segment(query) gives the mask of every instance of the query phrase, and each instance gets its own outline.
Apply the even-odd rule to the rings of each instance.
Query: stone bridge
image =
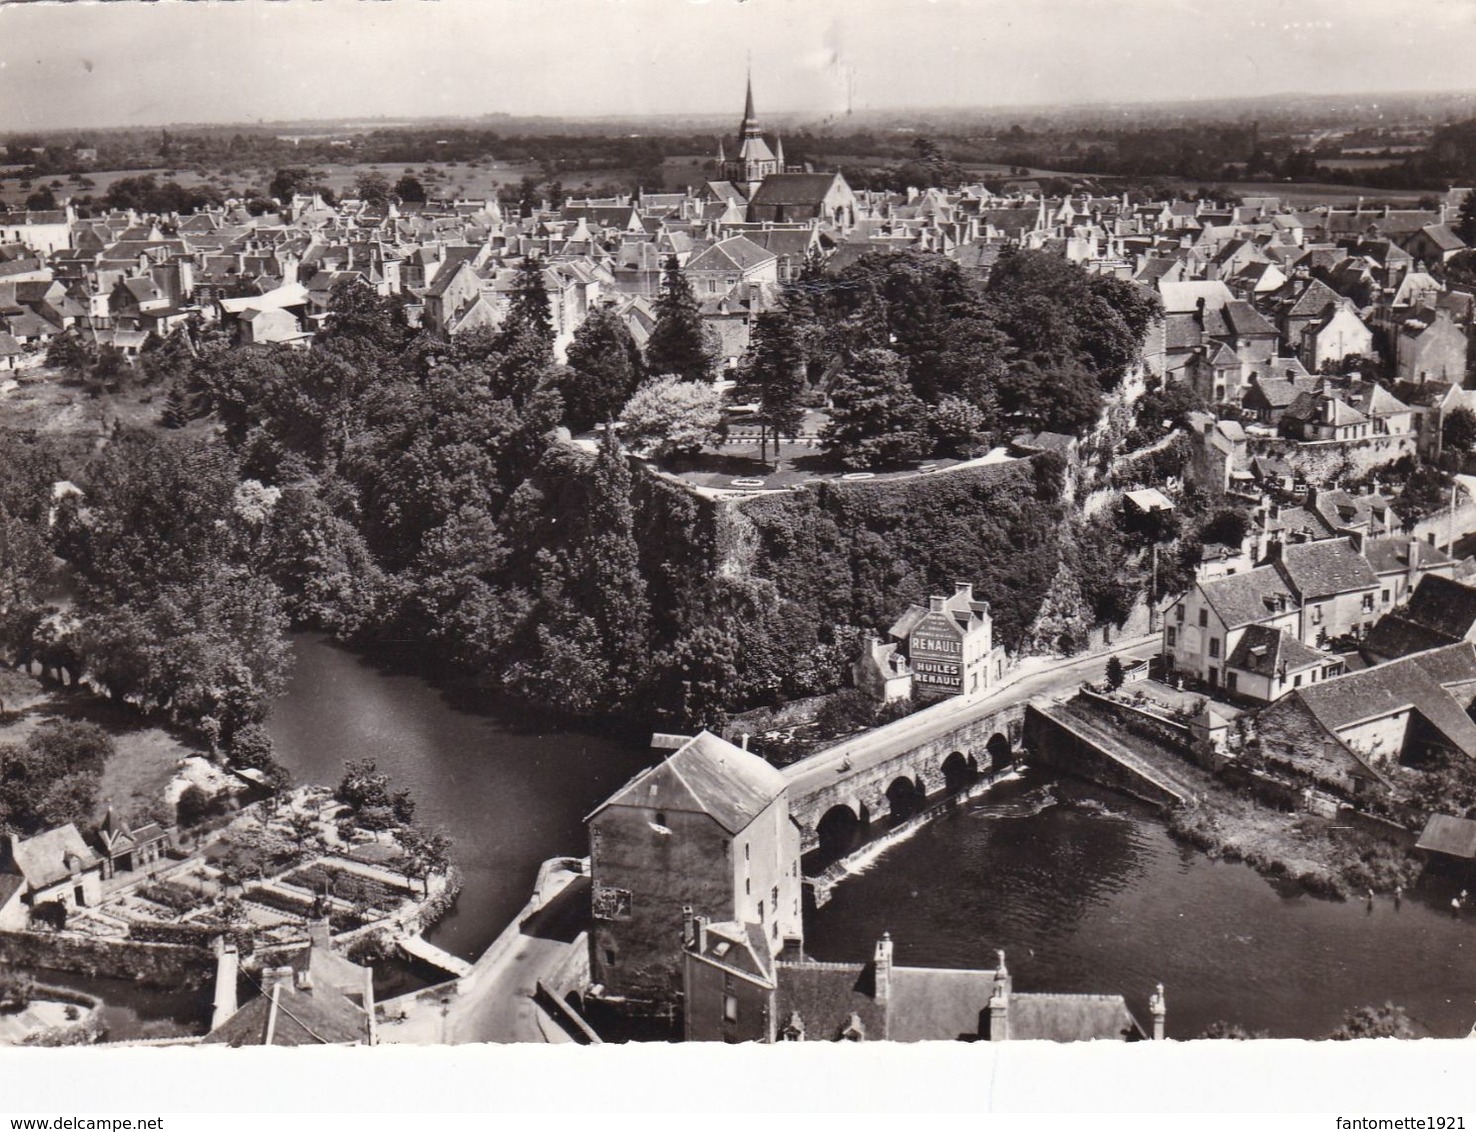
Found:
[[[976,777],[1015,759],[1024,729],[1025,702],[975,708],[976,716],[961,701],[946,701],[817,753],[783,770],[789,781],[789,812],[802,830],[802,852],[809,853],[825,844],[842,846],[864,839],[872,822],[905,819],[944,795],[966,788]]]

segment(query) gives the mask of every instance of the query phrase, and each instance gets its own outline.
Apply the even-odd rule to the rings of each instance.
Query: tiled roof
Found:
[[[1476,680],[1476,651],[1464,644],[1398,659],[1301,689],[1295,692],[1322,725],[1334,733],[1359,723],[1413,708],[1451,743],[1466,754],[1476,758],[1476,725],[1433,673],[1437,673],[1454,683],[1453,676]]]
[[[1476,821],[1447,815],[1438,814],[1430,816],[1416,844],[1415,848],[1469,860],[1476,858]]]
[[[648,809],[705,813],[731,834],[737,834],[784,792],[786,781],[782,774],[762,759],[704,730],[657,766],[646,770],[601,805],[595,815],[612,806],[627,806]]]
[[[947,1040],[969,1040],[987,1034],[987,1006],[995,984],[995,971],[892,966],[886,1040],[905,1042]],[[1014,1001],[1012,997],[1012,1022]]]
[[[16,872],[33,888],[40,888],[66,878],[75,871],[82,870],[98,864],[98,857],[85,842],[74,824],[69,823],[24,840],[12,834],[8,842],[8,855],[11,871]]]
[[[1438,575],[1428,574],[1420,579],[1403,614],[1409,621],[1445,635],[1452,641],[1462,639],[1476,627],[1476,588]]]
[[[1252,625],[1247,628],[1227,661],[1227,666],[1260,676],[1273,677],[1281,674],[1300,671],[1329,662],[1329,656],[1319,650],[1311,648],[1285,632],[1268,626]]]
[[[1376,587],[1379,581],[1368,563],[1346,539],[1330,539],[1313,542],[1287,545],[1282,548],[1281,555],[1275,566],[1304,601]]]
[[[1282,599],[1286,610],[1297,609],[1297,596],[1273,566],[1262,566],[1246,572],[1210,580],[1200,583],[1201,594],[1229,630],[1260,622],[1279,611],[1276,599]]]
[[[872,963],[854,964],[804,962],[781,962],[776,966],[777,988],[774,1017],[782,1027],[795,1013],[804,1021],[806,1040],[837,1040],[853,1015],[859,1020],[868,1039],[877,1040],[886,1036],[886,1009],[875,998],[875,969]]]
[[[1009,1027],[1011,1040],[1042,1040],[1062,1042],[1133,1039],[1147,1037],[1120,995],[1012,993],[1009,1006]]]

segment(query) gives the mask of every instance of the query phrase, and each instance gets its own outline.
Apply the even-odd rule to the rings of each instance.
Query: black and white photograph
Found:
[[[375,1046],[399,1053],[337,1052],[344,1111],[398,1094],[383,1069],[553,1045],[564,1074],[639,1053],[647,1074],[673,1073],[691,1043],[735,1093],[785,1066],[914,1066],[920,1043],[953,1043],[950,1065],[1110,1055],[1112,1066],[1272,1064],[1308,1047],[1376,1081],[1380,1060],[1476,1036],[1476,121],[1476,3],[1303,0],[191,0],[13,3],[0,20],[0,1079],[120,1058],[233,1084],[232,1051]],[[93,1111],[63,1087],[0,1086],[0,1112]],[[1465,1127],[1406,1091],[1427,1132]],[[1308,1091],[1316,1112],[1381,1112]],[[250,1109],[232,1084],[218,1110]]]

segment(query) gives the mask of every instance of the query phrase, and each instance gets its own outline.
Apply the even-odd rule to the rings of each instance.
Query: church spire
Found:
[[[740,127],[740,134],[741,138],[759,137],[759,126],[755,112],[752,86],[751,67],[750,63],[747,74],[745,107],[743,120]]]

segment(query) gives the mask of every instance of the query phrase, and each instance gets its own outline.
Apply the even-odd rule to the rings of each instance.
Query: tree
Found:
[[[1386,1003],[1381,1006],[1364,1006],[1351,1011],[1345,1016],[1342,1024],[1328,1036],[1334,1040],[1350,1040],[1364,1038],[1386,1038],[1411,1039],[1419,1036],[1405,1008]]]
[[[96,346],[85,341],[77,331],[69,330],[52,338],[48,345],[46,357],[46,365],[62,372],[74,380],[79,380],[88,373],[97,360]]]
[[[1107,660],[1105,675],[1108,688],[1112,691],[1116,691],[1122,687],[1125,679],[1122,661],[1117,655],[1113,655]]]
[[[861,468],[894,465],[923,456],[929,448],[925,430],[928,409],[908,385],[906,363],[891,350],[869,349],[858,353],[836,384],[832,396],[831,419],[820,438],[828,452],[837,456],[846,467]]]
[[[355,183],[355,191],[358,199],[373,206],[382,206],[388,202],[391,187],[388,178],[382,173],[371,170],[360,174]]]
[[[426,190],[420,181],[408,172],[395,184],[393,192],[402,202],[417,204],[423,204],[427,199]]]
[[[434,874],[444,874],[450,869],[453,844],[451,838],[441,831],[430,833],[416,826],[404,826],[396,831],[395,838],[402,850],[402,855],[400,867],[408,879],[421,879],[424,885],[424,891],[428,895],[428,877]]]
[[[1456,234],[1469,246],[1476,247],[1476,192],[1467,192],[1461,203],[1455,228]]]
[[[376,762],[371,759],[347,761],[344,775],[334,795],[340,801],[357,811],[375,807],[389,807],[391,800],[389,789],[389,775],[379,771]]]
[[[712,335],[702,320],[699,307],[676,257],[672,255],[665,264],[661,293],[655,305],[656,320],[646,346],[646,364],[648,372],[655,374],[673,374],[688,382],[710,382],[717,367],[717,349]]]
[[[499,336],[499,348],[503,349],[520,335],[528,335],[548,353],[550,358],[555,335],[549,297],[544,277],[544,268],[538,256],[528,255],[519,266],[513,295],[506,320]]]
[[[1232,1023],[1220,1020],[1212,1023],[1203,1031],[1197,1035],[1197,1039],[1246,1041],[1244,1040],[1263,1040],[1271,1037],[1267,1031],[1252,1031],[1237,1023]]]
[[[722,420],[721,397],[710,383],[685,380],[673,373],[650,379],[641,386],[625,405],[621,413],[622,439],[635,448],[650,447],[660,458],[697,453],[717,436]]]
[[[1476,412],[1462,405],[1446,416],[1442,429],[1442,442],[1444,447],[1460,453],[1469,453],[1476,445]]]
[[[194,826],[205,820],[213,811],[213,799],[198,785],[190,784],[181,794],[176,804],[176,818],[181,827]]]
[[[591,312],[575,333],[567,353],[568,366],[556,382],[563,398],[565,423],[574,431],[585,431],[597,424],[615,419],[644,378],[644,362],[624,320],[609,306],[601,306]]]
[[[772,431],[777,455],[780,437],[796,437],[804,415],[803,395],[805,387],[804,357],[794,319],[786,309],[780,309],[760,314],[754,321],[751,346],[751,356],[743,382],[756,392],[764,431],[761,435],[761,461],[766,458],[767,432]]]
[[[21,1011],[29,1006],[35,991],[34,977],[27,972],[6,968],[0,968],[0,1011]]]
[[[25,208],[29,211],[49,211],[59,209],[59,204],[51,187],[44,186],[26,197]]]

